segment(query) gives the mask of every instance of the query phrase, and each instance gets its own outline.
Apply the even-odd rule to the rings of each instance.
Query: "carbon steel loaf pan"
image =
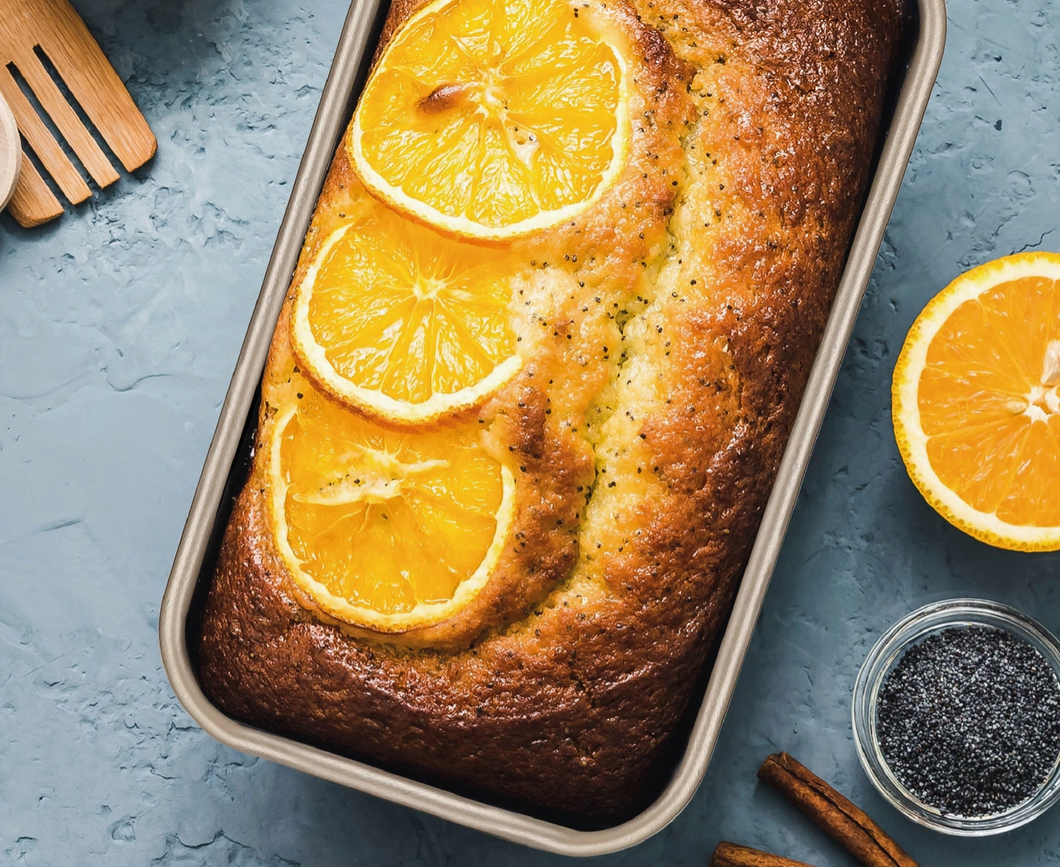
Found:
[[[918,0],[905,43],[905,67],[881,126],[876,168],[820,347],[725,631],[698,710],[689,716],[687,745],[667,787],[651,806],[624,824],[597,830],[584,830],[544,820],[455,793],[231,720],[204,696],[195,674],[194,648],[188,639],[203,589],[211,574],[232,501],[242,477],[256,418],[256,401],[270,340],[336,145],[344,132],[382,24],[386,4],[381,0],[355,1],[347,17],[299,171],[176,554],[160,612],[160,640],[163,662],[177,698],[203,729],[226,745],[522,844],[567,855],[595,855],[633,846],[665,827],[686,806],[705,774],[737,679],[875,259],[941,60],[945,37],[945,0]]]

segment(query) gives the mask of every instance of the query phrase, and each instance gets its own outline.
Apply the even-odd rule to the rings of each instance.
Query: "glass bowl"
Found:
[[[909,614],[885,632],[870,651],[857,676],[853,698],[853,726],[855,746],[866,774],[884,798],[913,822],[943,833],[962,836],[983,836],[1001,833],[1019,827],[1039,816],[1060,799],[1060,755],[1036,794],[1003,813],[971,818],[949,815],[920,801],[900,783],[884,760],[878,740],[876,727],[877,699],[884,680],[906,650],[931,635],[949,627],[981,625],[1005,630],[1025,640],[1040,652],[1060,679],[1060,644],[1054,636],[1038,623],[1015,609],[993,601],[976,599],[951,599],[925,606]]]

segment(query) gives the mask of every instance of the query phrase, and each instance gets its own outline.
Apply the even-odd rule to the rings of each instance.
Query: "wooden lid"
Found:
[[[5,208],[14,191],[21,166],[22,154],[19,132],[13,115],[2,95],[0,95],[0,212]]]

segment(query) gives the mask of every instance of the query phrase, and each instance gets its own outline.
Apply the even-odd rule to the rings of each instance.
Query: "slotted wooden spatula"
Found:
[[[61,215],[63,208],[34,165],[34,160],[48,173],[64,196],[76,205],[92,195],[87,182],[37,112],[23,87],[27,87],[90,177],[101,189],[119,179],[115,168],[78,114],[78,107],[127,171],[140,167],[155,154],[156,139],[122,82],[68,0],[0,0],[0,90],[12,109],[21,134],[35,159],[24,159],[18,183],[8,208],[22,226],[35,226]],[[75,106],[64,95],[61,85],[73,96]]]

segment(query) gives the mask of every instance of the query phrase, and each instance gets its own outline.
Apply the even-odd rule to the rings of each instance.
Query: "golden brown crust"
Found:
[[[631,6],[606,3],[635,47],[634,139],[629,168],[599,204],[574,222],[511,247],[522,260],[516,311],[529,362],[520,376],[464,423],[481,423],[489,438],[516,456],[518,511],[514,535],[491,584],[459,618],[388,642],[326,622],[299,604],[268,531],[261,449],[230,521],[201,626],[201,677],[207,693],[226,713],[268,729],[522,805],[595,821],[616,821],[645,806],[670,770],[663,757],[725,618],[759,521],[831,301],[867,177],[885,85],[901,28],[900,0],[640,0]],[[329,232],[364,196],[340,148],[307,239],[300,273]],[[268,431],[270,407],[301,386],[287,338],[288,301],[278,327],[265,379],[259,441]],[[386,33],[419,5],[415,0],[397,0]]]

